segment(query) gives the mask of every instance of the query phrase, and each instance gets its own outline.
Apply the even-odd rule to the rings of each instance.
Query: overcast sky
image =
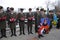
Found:
[[[0,0],[0,5],[2,5],[6,10],[6,7],[14,7],[16,11],[18,8],[25,8],[25,11],[29,11],[26,9],[30,8],[33,8],[33,12],[37,7],[41,7],[45,9],[46,9],[46,5],[48,1],[49,0]],[[55,9],[53,8],[55,7],[50,4],[49,7],[51,9]],[[50,0],[50,3],[56,3],[55,2],[56,0]]]

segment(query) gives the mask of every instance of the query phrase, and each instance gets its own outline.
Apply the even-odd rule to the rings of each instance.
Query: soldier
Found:
[[[23,10],[25,9],[21,8],[19,14],[18,12],[18,17],[16,18],[20,21],[19,22],[20,34],[18,35],[21,35],[23,33],[25,36],[24,27],[25,22],[24,24],[25,18],[25,13],[24,15]]]
[[[33,15],[31,11],[33,10],[30,8],[29,9],[29,13],[27,13],[28,25],[27,23],[28,27],[27,26],[28,30],[28,34],[31,34],[29,33],[33,34],[32,31],[32,19]]]
[[[14,8],[12,6],[10,9],[10,13],[8,15],[8,23],[10,27],[11,31],[11,38],[14,34],[14,36],[18,36],[16,34],[16,21],[17,17],[15,16],[17,16],[15,12],[14,13]]]
[[[3,8],[4,7],[0,6],[0,25],[1,33],[1,37],[0,38],[4,38],[3,37],[7,38],[6,33],[6,24],[7,16],[5,12],[4,14]]]
[[[48,15],[47,15],[50,20],[50,26],[49,31],[52,27],[52,23],[53,19],[53,12],[54,11],[50,10]]]
[[[34,14],[35,16],[35,34],[38,30],[38,28],[40,17],[40,13],[39,8],[36,8],[36,13]]]

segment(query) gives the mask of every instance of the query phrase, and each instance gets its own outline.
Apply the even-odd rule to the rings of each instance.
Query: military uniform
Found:
[[[8,15],[8,23],[11,30],[11,38],[13,35],[16,36],[16,21],[17,17],[16,13],[13,12],[12,14],[11,11]],[[12,10],[14,8],[9,9]]]
[[[29,33],[33,34],[32,31],[32,27],[33,21],[32,23],[33,19],[32,16],[33,18],[33,16],[32,12],[31,12],[27,13],[28,24],[27,22],[28,28],[27,26],[28,30],[28,34],[31,34]],[[33,9],[29,8],[29,12],[30,11]]]
[[[22,9],[21,7],[20,11],[22,11],[22,13],[18,13],[18,17],[16,18],[20,21],[19,22],[20,34],[18,35],[21,35],[23,33],[25,36],[24,27],[25,21],[24,23],[25,19],[25,14],[23,12],[23,7]]]
[[[0,23],[1,35],[1,39],[3,37],[7,37],[6,34],[6,23],[7,17],[6,12],[5,14],[2,10],[2,13],[0,10]]]
[[[40,24],[40,20],[41,16],[39,11],[39,13],[35,12],[34,16],[35,14],[35,32],[39,31],[38,30],[38,25]],[[40,10],[38,8],[35,10]]]

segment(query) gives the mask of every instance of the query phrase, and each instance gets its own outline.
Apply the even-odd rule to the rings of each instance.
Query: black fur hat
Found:
[[[12,8],[11,6],[10,10],[14,10],[13,6]]]

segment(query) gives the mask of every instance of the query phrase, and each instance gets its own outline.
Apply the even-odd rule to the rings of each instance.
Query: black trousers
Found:
[[[11,30],[11,35],[16,35],[16,27],[12,29],[13,28],[10,28]]]
[[[50,21],[50,25],[49,30],[53,29],[52,28],[52,21]]]
[[[57,27],[55,28],[60,29],[60,21],[58,21],[57,26]]]
[[[35,32],[38,32],[38,26],[39,25],[35,24]]]
[[[24,21],[20,21],[19,24],[20,29],[20,33],[21,35],[23,31],[23,35],[25,33],[24,30]]]
[[[35,32],[38,32],[38,24],[39,23],[35,22]]]
[[[50,31],[52,28],[52,24],[51,22],[49,29]]]
[[[28,33],[32,33],[32,23],[30,22],[28,22],[28,28],[27,26],[28,30]]]
[[[1,36],[6,36],[6,29],[4,28],[5,29],[1,29]]]

